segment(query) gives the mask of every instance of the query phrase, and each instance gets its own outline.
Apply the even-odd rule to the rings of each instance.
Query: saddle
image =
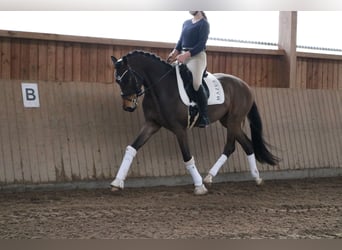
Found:
[[[197,106],[195,90],[193,89],[192,78],[192,74],[189,70],[185,64],[178,65],[177,63],[176,68],[176,72],[178,88],[181,100],[188,108],[188,128],[192,128],[192,127],[197,125],[199,115],[199,111]],[[214,75],[209,72],[205,71],[203,77],[202,84],[207,94],[208,98],[208,106],[213,105],[222,104],[224,101],[224,92],[221,84]]]

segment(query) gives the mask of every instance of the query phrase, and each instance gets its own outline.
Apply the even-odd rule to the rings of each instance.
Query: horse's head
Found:
[[[121,96],[123,100],[123,109],[126,111],[133,112],[137,107],[138,96],[142,95],[143,78],[129,66],[126,56],[120,59],[116,59],[113,55],[111,58],[115,69],[115,77],[116,81],[119,85],[121,90]]]

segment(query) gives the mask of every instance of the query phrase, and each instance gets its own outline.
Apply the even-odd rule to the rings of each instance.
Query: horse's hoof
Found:
[[[258,186],[262,186],[264,183],[264,181],[260,178],[256,178],[255,181],[256,181],[256,185]]]
[[[210,187],[211,186],[213,181],[212,182],[213,176],[210,174],[208,174],[204,179],[203,181],[206,186]]]
[[[204,185],[203,184],[200,186],[195,187],[194,194],[197,195],[204,195],[208,193],[208,191]]]
[[[111,192],[117,192],[121,190],[123,190],[118,187],[112,186],[111,186]]]
[[[124,181],[120,179],[117,179],[117,178],[109,185],[111,186],[111,190],[112,192],[116,192],[123,189],[124,187]]]

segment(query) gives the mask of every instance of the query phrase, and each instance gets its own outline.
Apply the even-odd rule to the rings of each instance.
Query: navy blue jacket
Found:
[[[189,49],[191,56],[194,56],[202,51],[206,49],[206,43],[208,39],[209,33],[209,24],[207,20],[203,18],[197,22],[193,24],[191,19],[187,20],[183,23],[182,30],[180,38],[175,47],[178,51],[182,51],[183,47]]]

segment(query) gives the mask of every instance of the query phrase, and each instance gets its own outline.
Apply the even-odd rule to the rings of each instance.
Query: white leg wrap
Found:
[[[187,162],[185,162],[185,165],[187,169],[191,175],[193,179],[194,184],[196,187],[201,186],[202,186],[203,182],[202,183],[202,178],[197,169],[195,165],[195,162],[193,157]]]
[[[252,155],[248,155],[247,157],[251,173],[251,174],[256,180],[260,179],[259,174],[259,172],[257,168],[255,156],[254,154],[250,154]]]
[[[224,154],[222,154],[217,161],[210,170],[209,173],[213,177],[215,177],[220,169],[227,160],[229,158]]]
[[[126,178],[127,175],[133,160],[137,152],[133,147],[129,146],[127,146],[123,159],[117,174],[115,180],[110,185],[122,188],[123,188],[123,183]]]

